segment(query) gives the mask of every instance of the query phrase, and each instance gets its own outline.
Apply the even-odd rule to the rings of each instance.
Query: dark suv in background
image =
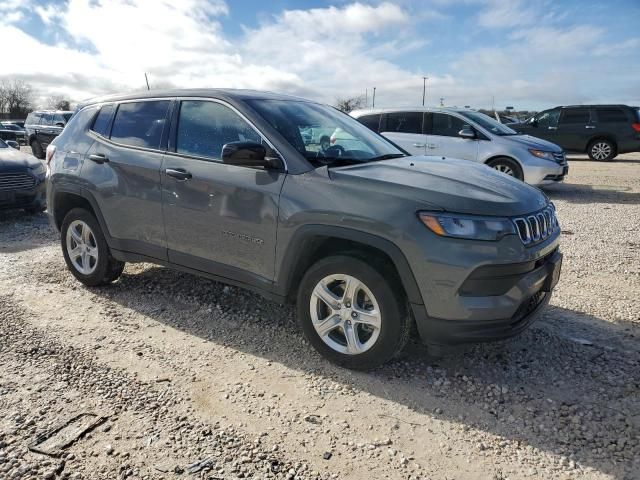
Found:
[[[587,153],[592,160],[605,161],[611,160],[621,153],[640,152],[640,108],[623,105],[579,105],[577,106],[563,106],[543,111],[523,123],[508,124],[513,130],[553,142],[568,152]]]
[[[27,118],[24,125],[25,131],[26,143],[30,145],[34,156],[39,159],[44,159],[46,148],[55,137],[59,135],[73,114],[71,111],[59,111],[47,110],[45,111],[35,111],[30,113]]]

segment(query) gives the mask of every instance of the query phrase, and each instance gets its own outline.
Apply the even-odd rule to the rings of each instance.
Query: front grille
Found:
[[[32,188],[35,184],[35,178],[27,173],[4,173],[0,175],[0,191],[11,191]]]
[[[558,164],[563,165],[563,166],[567,164],[565,153],[566,152],[557,152],[552,154],[555,160]]]
[[[515,225],[520,238],[525,245],[531,245],[544,240],[553,234],[559,227],[553,204],[550,205],[541,210],[530,215],[512,219]]]

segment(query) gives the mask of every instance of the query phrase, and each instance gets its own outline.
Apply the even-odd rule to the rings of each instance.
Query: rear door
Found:
[[[570,107],[562,109],[557,128],[555,143],[559,144],[565,149],[570,151],[581,152],[586,151],[588,141],[592,137],[596,127],[591,116],[591,109],[588,107]]]
[[[605,136],[614,140],[617,144],[621,143],[625,140],[629,140],[633,138],[634,130],[629,126],[638,121],[634,118],[630,118],[627,114],[628,109],[615,106],[606,107],[596,107],[594,110],[595,115],[593,121],[597,134]]]
[[[172,101],[168,99],[153,99],[124,102],[118,105],[111,126],[109,107],[104,105],[102,115],[98,114],[93,125],[95,142],[87,153],[87,158],[82,168],[82,176],[93,185],[92,189],[110,233],[116,240],[118,249],[166,260],[166,239],[163,223],[160,172],[168,135],[168,118]]]
[[[408,111],[406,112],[394,112],[383,115],[380,127],[380,133],[393,142],[401,147],[412,155],[425,155],[426,151],[426,136],[423,131],[424,112]]]
[[[231,142],[242,141],[266,142],[254,127],[231,106],[221,101],[184,99],[176,107],[180,109],[173,116],[170,150],[164,160],[162,169],[163,201],[169,260],[174,263],[246,283],[265,287],[273,280],[277,224],[280,192],[286,175],[284,172],[222,164],[221,153],[224,145]]]
[[[461,138],[458,134],[462,129],[467,129],[472,128],[470,124],[458,117],[447,113],[428,113],[427,124],[431,127],[427,136],[427,154],[476,161],[478,157],[478,140]]]

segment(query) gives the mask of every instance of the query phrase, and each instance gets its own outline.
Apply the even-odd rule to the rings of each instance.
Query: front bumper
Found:
[[[526,183],[533,185],[547,185],[563,181],[568,174],[569,170],[568,164],[566,160],[562,163],[557,163],[550,161],[544,161],[534,164],[524,164],[523,169],[524,179]]]
[[[4,210],[11,209],[15,209],[44,208],[46,205],[46,185],[44,180],[38,180],[36,184],[31,188],[6,191],[0,189],[0,209]]]
[[[508,235],[498,242],[477,241],[439,237],[420,226],[425,230],[412,229],[411,241],[404,244],[403,249],[412,266],[412,271],[422,298],[422,302],[412,300],[412,309],[421,338],[426,343],[443,345],[484,340],[495,340],[517,334],[533,322],[537,314],[549,301],[553,285],[549,285],[550,268],[562,258],[559,248],[559,228],[548,238],[532,246],[526,247],[517,235]]]

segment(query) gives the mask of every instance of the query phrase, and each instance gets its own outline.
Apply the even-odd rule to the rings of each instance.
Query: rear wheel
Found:
[[[88,286],[95,286],[109,283],[117,279],[121,274],[124,268],[124,263],[113,258],[97,220],[90,212],[81,208],[74,208],[65,217],[61,229],[61,240],[64,257],[70,271],[79,281]]]
[[[319,261],[310,268],[302,279],[297,298],[298,319],[305,336],[318,352],[334,363],[350,368],[366,370],[383,364],[402,350],[408,340],[410,331],[410,319],[405,300],[395,290],[385,277],[365,262],[349,256],[332,256]]]
[[[505,157],[501,157],[493,160],[488,163],[489,166],[501,172],[518,179],[522,181],[524,178],[522,170],[519,164],[515,161],[509,158]]]
[[[40,159],[44,159],[45,155],[41,145],[39,144],[37,140],[33,140],[31,143],[31,147],[33,155],[37,158]]]
[[[589,145],[587,153],[591,160],[598,161],[609,161],[616,157],[617,153],[614,143],[609,140],[605,139],[596,139]]]

